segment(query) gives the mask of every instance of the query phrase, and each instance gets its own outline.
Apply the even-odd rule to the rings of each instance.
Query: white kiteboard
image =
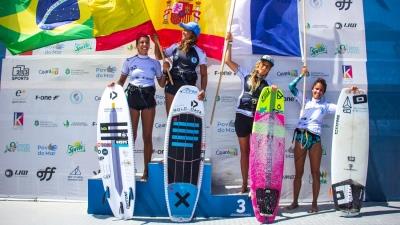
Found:
[[[164,152],[164,184],[167,208],[171,220],[177,222],[183,222],[191,220],[195,211],[200,191],[202,179],[204,162],[205,140],[204,106],[202,101],[197,100],[198,91],[197,87],[185,85],[180,88],[176,94],[172,103],[169,114],[166,128]]]
[[[332,146],[332,153],[331,178],[333,198],[336,209],[344,212],[345,216],[351,216],[358,215],[360,211],[365,189],[367,175],[369,144],[369,115],[367,94],[366,91],[358,89],[355,93],[348,88],[344,88],[341,92],[338,100],[336,112],[334,120]]]
[[[129,219],[133,217],[135,194],[135,175],[134,152],[134,145],[132,133],[132,127],[129,109],[126,97],[123,88],[119,85],[115,85],[111,87],[106,87],[101,98],[98,109],[97,128],[97,144],[98,158],[100,166],[101,174],[104,190],[103,203],[107,200],[114,216],[121,219]]]

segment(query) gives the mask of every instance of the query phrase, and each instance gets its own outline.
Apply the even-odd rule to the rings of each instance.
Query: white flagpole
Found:
[[[211,126],[213,121],[216,105],[216,103],[218,96],[221,83],[225,62],[227,47],[228,46],[226,40],[224,40],[224,44],[223,53],[222,59],[220,67],[219,79],[215,96],[214,100],[213,107],[210,120],[210,124]],[[231,32],[231,25],[232,23],[235,6],[236,0],[232,0],[231,4],[230,9],[228,20],[227,27],[228,32]],[[226,38],[226,34],[225,33],[224,39]]]
[[[302,47],[303,45],[302,52],[302,58],[303,66],[306,67],[307,65],[307,59],[306,34],[307,27],[305,19],[306,12],[305,9],[305,1],[307,0],[302,0],[302,22],[303,30]],[[304,112],[305,103],[306,85],[307,76],[304,73],[303,78],[304,78],[303,85],[303,86],[302,107],[300,112],[300,116],[302,116]]]

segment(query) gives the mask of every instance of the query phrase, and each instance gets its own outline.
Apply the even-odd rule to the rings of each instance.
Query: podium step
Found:
[[[254,216],[251,201],[247,194],[235,194],[231,193],[227,194],[219,194],[213,195],[211,191],[211,165],[209,162],[205,162],[204,167],[202,185],[198,203],[194,216],[201,217],[239,217]],[[161,161],[156,161],[149,164],[149,178],[146,182],[138,180],[136,182],[136,198],[135,203],[134,216],[157,217],[168,217],[167,206],[166,207],[163,179],[163,165]],[[103,203],[103,196],[104,192],[101,178],[90,178],[88,181],[88,214],[105,215],[113,215],[107,201]]]

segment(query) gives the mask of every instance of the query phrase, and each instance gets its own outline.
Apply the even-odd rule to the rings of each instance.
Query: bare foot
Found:
[[[316,204],[312,204],[311,208],[308,210],[308,213],[317,213],[319,210],[317,205]]]
[[[148,179],[148,177],[147,173],[144,173],[142,177],[141,176],[141,181],[145,181],[145,183]]]
[[[248,189],[247,185],[242,185],[241,191],[240,192],[241,194],[246,193],[250,190]]]
[[[284,208],[287,210],[293,210],[299,207],[298,203],[292,203],[292,204]]]

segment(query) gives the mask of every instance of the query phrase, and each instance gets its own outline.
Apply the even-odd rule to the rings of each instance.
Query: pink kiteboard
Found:
[[[259,98],[254,118],[252,133],[250,140],[250,155],[249,164],[250,186],[251,198],[255,216],[258,221],[262,223],[272,223],[274,220],[278,211],[279,201],[281,192],[284,162],[285,138],[284,115],[284,97],[283,92],[279,89],[272,91],[271,87],[265,87],[262,91]]]

